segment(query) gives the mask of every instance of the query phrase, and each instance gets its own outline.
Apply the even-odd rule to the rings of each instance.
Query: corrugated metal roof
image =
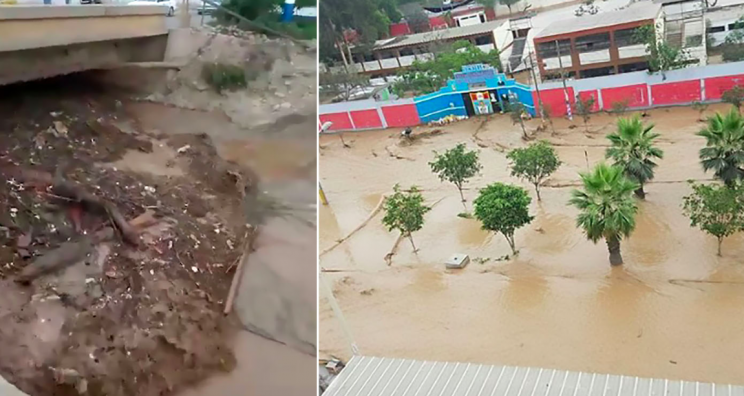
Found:
[[[375,49],[389,49],[415,45],[442,40],[449,40],[479,34],[491,32],[495,29],[503,24],[504,20],[496,20],[478,24],[461,27],[444,29],[398,37],[393,40],[382,43],[378,42]]]
[[[335,379],[323,396],[447,396],[451,395],[466,396],[652,396],[744,396],[744,387],[740,386],[646,378],[577,372],[549,369],[475,364],[471,363],[439,362],[357,356],[352,359]]]
[[[624,9],[616,11],[604,11],[597,14],[579,17],[572,17],[554,22],[541,31],[535,38],[536,39],[568,33],[577,33],[586,30],[617,25],[632,22],[654,19],[658,16],[661,10],[661,5],[648,2],[640,2],[632,4]],[[602,3],[597,6],[602,7]]]

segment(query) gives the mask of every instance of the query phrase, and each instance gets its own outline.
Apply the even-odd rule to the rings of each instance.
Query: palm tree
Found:
[[[713,170],[716,177],[722,180],[727,187],[733,187],[738,180],[744,179],[744,117],[733,107],[726,115],[718,113],[708,118],[706,127],[696,134],[706,139],[706,146],[700,150],[699,155],[704,171]]]
[[[631,193],[638,188],[638,184],[625,176],[622,168],[600,163],[590,172],[581,174],[584,190],[572,190],[572,197],[569,202],[581,211],[577,218],[577,226],[583,229],[588,239],[595,243],[604,238],[608,246],[610,265],[621,265],[623,261],[620,251],[620,238],[628,237],[635,227],[635,215],[637,211],[637,207]]]
[[[612,144],[606,151],[606,158],[613,160],[615,165],[623,169],[625,174],[630,180],[639,183],[639,188],[634,192],[640,199],[645,199],[644,184],[653,179],[654,175],[654,169],[657,165],[654,160],[663,158],[663,151],[654,145],[654,140],[661,135],[650,131],[655,127],[651,124],[645,126],[638,116],[631,118],[620,118],[617,122],[617,132],[606,135]]]

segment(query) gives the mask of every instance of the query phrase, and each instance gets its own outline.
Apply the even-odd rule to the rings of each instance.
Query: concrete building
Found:
[[[658,34],[664,32],[664,16],[661,5],[648,2],[632,3],[621,10],[594,15],[570,18],[554,22],[537,34],[533,40],[541,79],[550,80],[559,78],[561,69],[571,78],[585,78],[603,76],[647,69],[645,44],[637,41],[634,32],[639,26],[656,25]]]
[[[744,4],[735,4],[732,5],[709,8],[705,16],[706,24],[706,30],[708,34],[709,44],[714,47],[719,46],[724,43],[727,36],[736,30],[740,30],[744,29],[744,24],[739,23],[739,19],[744,16]]]
[[[703,6],[704,2],[700,0],[654,0],[656,3],[661,4],[665,22],[664,40],[669,44],[676,47],[685,49],[691,58],[698,60],[700,65],[707,65],[707,54],[706,43],[704,39],[706,12],[706,8]]]
[[[464,26],[402,36],[377,41],[369,54],[357,53],[352,49],[353,67],[359,72],[375,77],[387,76],[396,74],[398,70],[409,66],[416,60],[430,60],[439,45],[464,40],[469,41],[485,52],[489,52],[495,48],[502,49],[512,44],[513,37],[509,29],[509,24],[501,20]]]

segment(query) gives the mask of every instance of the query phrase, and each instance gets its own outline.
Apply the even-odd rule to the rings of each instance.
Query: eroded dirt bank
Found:
[[[166,395],[185,390],[197,394],[278,393],[299,394],[297,389],[315,389],[315,361],[298,347],[312,337],[298,330],[309,327],[305,317],[284,333],[263,332],[264,339],[244,331],[254,319],[241,314],[226,316],[222,313],[236,267],[247,244],[253,242],[252,255],[272,265],[288,256],[265,253],[268,247],[286,252],[315,239],[313,221],[305,219],[308,206],[306,196],[314,198],[315,192],[289,188],[298,184],[314,185],[315,117],[312,113],[315,54],[278,42],[206,35],[198,57],[168,79],[166,92],[148,97],[125,92],[84,76],[4,88],[0,100],[0,172],[3,184],[0,188],[0,288],[4,296],[0,311],[4,324],[0,333],[0,374],[29,395]],[[262,58],[262,70],[245,91],[217,94],[200,80],[200,63],[217,60],[247,64]],[[314,306],[314,275],[314,248],[281,272],[303,275],[277,278],[301,284],[302,298]],[[266,240],[273,218],[302,218],[304,228],[293,238]],[[111,204],[103,210],[58,187],[60,180],[76,183],[77,189]],[[56,255],[55,270],[19,283],[39,261]],[[293,315],[273,306],[263,312],[269,324]],[[235,311],[256,303],[237,291]],[[252,120],[238,110],[248,105],[263,116]],[[269,374],[287,369],[298,373],[289,380]],[[114,207],[131,229],[112,224],[117,217]],[[208,377],[215,377],[197,388],[188,389]],[[140,243],[132,244],[127,235],[135,235]],[[291,67],[298,73],[284,76]]]
[[[354,338],[363,354],[425,359],[505,364],[743,384],[744,320],[738,312],[744,301],[744,236],[739,234],[724,241],[724,257],[716,257],[716,241],[690,226],[681,209],[682,197],[690,192],[687,179],[708,180],[698,163],[697,152],[704,142],[693,134],[700,128],[697,112],[684,108],[651,110],[645,121],[655,123],[664,154],[645,202],[641,202],[636,231],[622,246],[625,266],[610,269],[605,245],[590,243],[575,226],[576,209],[566,206],[571,188],[578,183],[578,173],[602,159],[607,142],[603,136],[613,128],[615,115],[592,116],[587,134],[580,120],[569,130],[569,121],[556,121],[557,136],[551,136],[550,129],[537,135],[554,143],[564,164],[542,190],[543,203],[532,202],[533,223],[517,232],[516,239],[520,254],[515,260],[497,261],[510,252],[504,238],[481,231],[477,221],[456,217],[463,210],[455,186],[440,182],[427,165],[435,150],[442,151],[462,142],[479,151],[484,171],[469,183],[466,197],[470,206],[478,188],[497,180],[524,185],[535,196],[529,186],[509,176],[504,150],[523,145],[520,129],[505,116],[494,116],[491,120],[475,119],[439,128],[443,133],[401,146],[398,129],[344,135],[351,148],[343,149],[337,135],[321,138],[321,180],[331,205],[320,207],[320,248],[321,252],[359,225],[395,183],[419,186],[429,204],[440,200],[426,216],[425,228],[413,235],[420,250],[414,255],[409,244],[401,243],[389,267],[383,259],[398,237],[382,228],[379,215],[342,245],[321,257],[321,264],[326,270]],[[321,297],[320,354],[350,357],[345,337],[325,299]],[[473,260],[463,271],[445,271],[443,262],[455,252],[469,254]],[[534,120],[528,123],[532,130],[538,125]],[[726,108],[714,105],[708,112]]]

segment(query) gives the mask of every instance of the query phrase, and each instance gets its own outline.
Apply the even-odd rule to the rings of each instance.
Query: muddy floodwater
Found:
[[[655,124],[665,156],[659,163],[654,182],[647,185],[647,200],[639,202],[636,231],[621,243],[625,266],[610,268],[605,243],[593,244],[575,226],[576,209],[567,205],[571,189],[579,184],[578,172],[602,160],[608,142],[604,136],[614,129],[615,115],[593,115],[586,132],[582,121],[555,120],[556,134],[537,132],[537,138],[551,140],[564,163],[542,191],[543,203],[537,203],[531,186],[509,176],[505,151],[523,145],[521,130],[504,115],[473,119],[441,127],[442,132],[406,145],[400,143],[400,129],[343,134],[351,148],[343,148],[337,135],[321,137],[320,176],[330,205],[320,207],[320,252],[326,250],[364,221],[383,195],[391,192],[394,184],[418,186],[433,209],[426,215],[424,229],[414,234],[418,254],[403,240],[388,266],[385,260],[398,236],[381,226],[381,213],[338,247],[322,255],[320,263],[345,316],[350,333],[363,355],[529,366],[675,379],[744,384],[744,235],[738,234],[723,241],[723,257],[716,256],[716,240],[691,226],[681,211],[682,197],[691,191],[686,180],[711,180],[698,163],[698,151],[705,142],[694,134],[701,128],[697,112],[687,108],[653,109],[644,120]],[[481,230],[478,221],[457,217],[464,210],[455,186],[441,181],[428,168],[435,151],[443,151],[461,142],[479,151],[484,170],[468,184],[465,193],[469,210],[479,188],[497,180],[527,187],[533,199],[530,210],[536,220],[516,233],[516,243],[520,253],[516,259],[499,260],[511,252],[504,238]],[[346,336],[321,291],[320,326],[320,355],[351,356]],[[464,270],[445,270],[443,262],[456,252],[471,256],[471,262]],[[534,130],[540,122],[528,121],[528,130]],[[727,110],[722,104],[706,111]],[[420,133],[433,130],[427,126],[414,131]]]

